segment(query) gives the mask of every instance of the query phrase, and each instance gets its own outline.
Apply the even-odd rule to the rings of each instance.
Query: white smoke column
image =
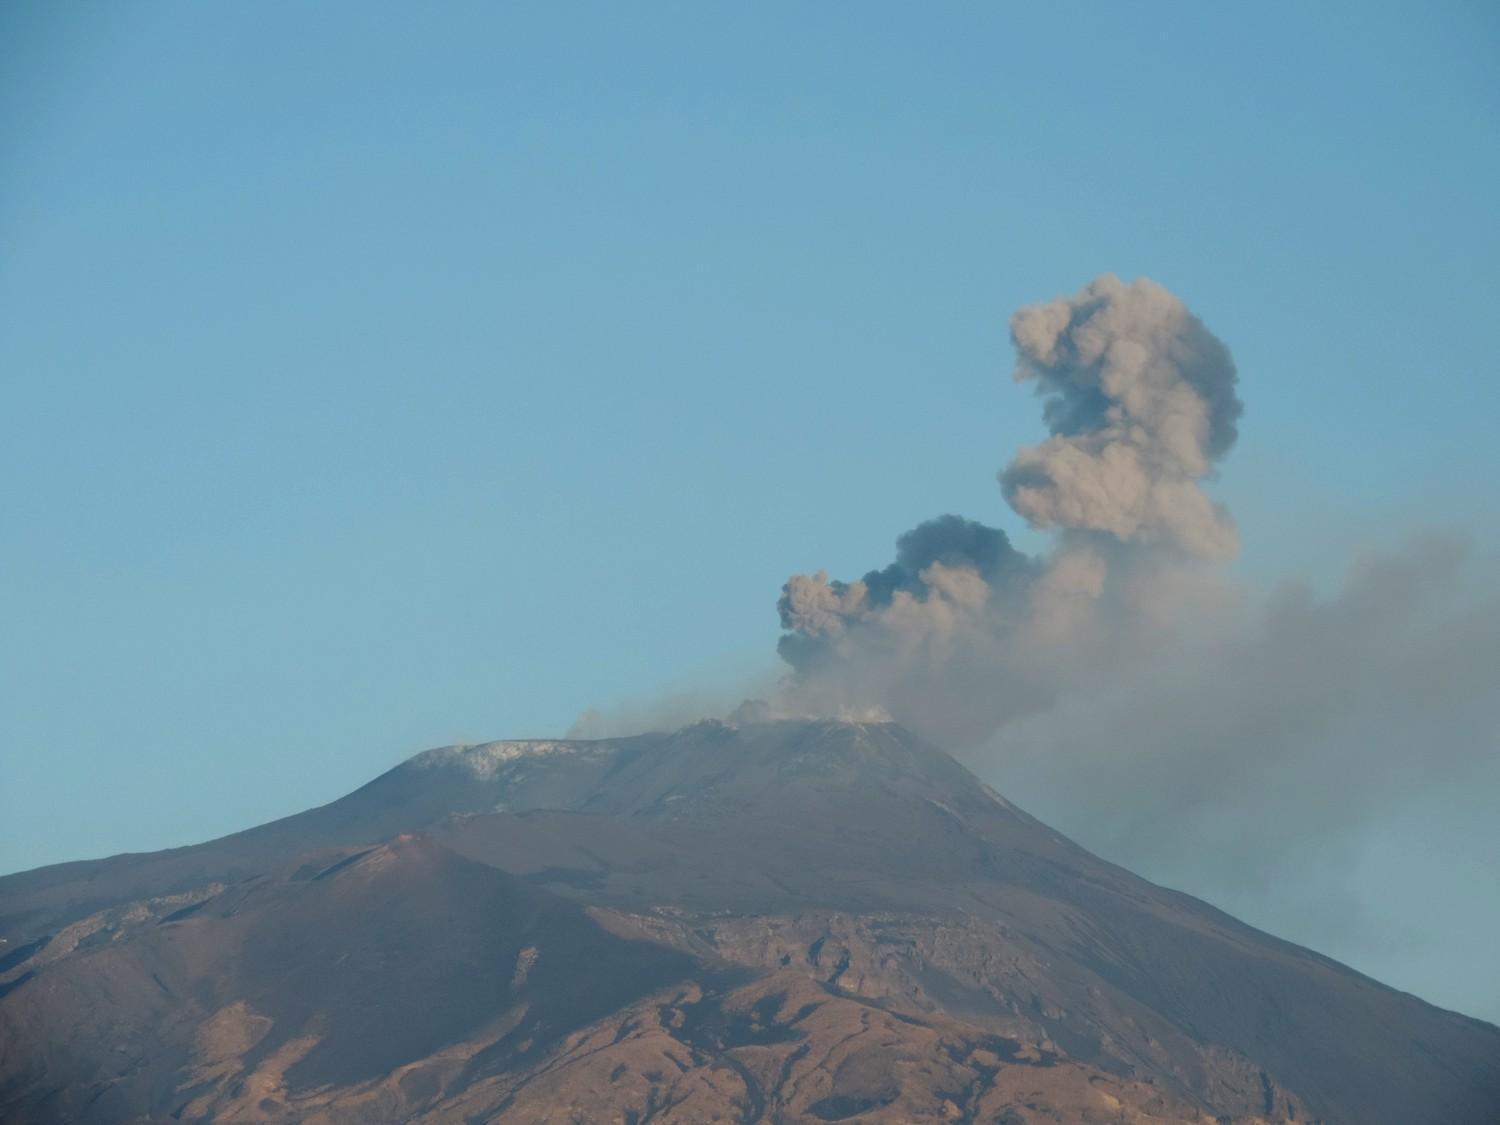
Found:
[[[1054,436],[1037,446],[1022,449],[999,477],[1008,502],[1035,527],[1102,532],[1124,542],[1161,543],[1203,559],[1228,559],[1237,552],[1237,534],[1226,513],[1209,499],[1198,484],[1232,443],[1241,406],[1235,395],[1236,372],[1227,349],[1164,287],[1145,279],[1127,283],[1106,275],[1085,286],[1076,296],[1022,309],[1012,318],[1011,333],[1019,358],[1015,379],[1036,382],[1048,401],[1045,415]]]

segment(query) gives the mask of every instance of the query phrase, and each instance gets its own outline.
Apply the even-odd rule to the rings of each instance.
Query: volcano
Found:
[[[947,755],[895,725],[790,720],[738,724],[705,721],[673,733],[600,741],[511,741],[428,750],[332,804],[198,846],[51,866],[0,880],[0,1119],[12,1123],[161,1121],[344,1122],[1167,1122],[1492,1123],[1500,1119],[1500,1028],[1434,1007],[1097,858],[1009,803]]]

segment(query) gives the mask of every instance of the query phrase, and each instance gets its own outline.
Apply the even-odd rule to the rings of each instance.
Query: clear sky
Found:
[[[0,870],[191,842],[335,798],[418,749],[455,740],[560,733],[582,708],[772,669],[779,584],[795,570],[855,574],[888,558],[893,534],[936,512],[955,511],[1020,531],[995,486],[994,471],[1042,430],[1034,401],[1009,383],[1008,314],[1106,272],[1161,280],[1234,349],[1248,413],[1215,492],[1237,514],[1248,580],[1335,575],[1355,548],[1419,524],[1460,525],[1493,540],[1500,175],[1500,11],[1491,4],[680,5],[287,3],[82,5],[49,0],[0,10]]]

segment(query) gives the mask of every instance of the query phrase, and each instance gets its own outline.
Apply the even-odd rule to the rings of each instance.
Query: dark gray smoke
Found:
[[[778,607],[783,627],[788,630],[777,647],[785,660],[794,667],[815,675],[824,641],[842,634],[857,618],[889,608],[899,594],[925,602],[934,592],[924,574],[936,564],[942,573],[965,570],[974,572],[990,589],[1026,580],[1033,568],[1032,561],[1012,546],[1005,532],[952,514],[927,521],[897,537],[895,561],[882,569],[870,571],[856,582],[829,581],[823,571],[814,576],[796,576],[786,583]]]

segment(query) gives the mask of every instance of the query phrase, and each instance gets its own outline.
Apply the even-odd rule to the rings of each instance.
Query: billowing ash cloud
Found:
[[[924,523],[898,538],[896,562],[853,581],[831,580],[825,572],[789,578],[778,606],[785,632],[778,649],[793,671],[777,704],[790,711],[886,713],[949,743],[985,736],[1008,718],[1045,706],[1062,684],[1115,654],[1120,640],[1110,622],[1129,620],[1156,626],[1202,595],[1203,580],[1190,574],[1197,562],[1232,557],[1237,539],[1229,518],[1199,486],[1234,440],[1241,405],[1235,393],[1236,372],[1227,348],[1172,294],[1150,280],[1125,283],[1108,276],[1093,281],[1076,296],[1023,309],[1011,320],[1018,381],[1036,382],[1052,437],[1018,453],[999,477],[1007,500],[1031,525],[1058,533],[1052,554],[1033,560],[1015,549],[1003,531],[949,514]]]
[[[1053,436],[1040,445],[1021,450],[1000,477],[1007,501],[1035,527],[1100,531],[1127,542],[1163,542],[1194,555],[1217,560],[1235,555],[1237,539],[1227,515],[1210,501],[1197,484],[1234,442],[1241,405],[1235,393],[1236,371],[1228,350],[1166,289],[1144,278],[1128,284],[1108,275],[1094,281],[1074,297],[1022,309],[1012,318],[1011,335],[1020,358],[1016,380],[1034,380],[1046,399],[1045,416]]]
[[[1002,493],[1020,518],[1052,535],[1050,549],[1035,559],[1016,550],[1002,530],[947,514],[900,535],[892,564],[842,582],[821,572],[789,578],[779,602],[787,676],[768,695],[770,713],[892,718],[961,755],[986,781],[1103,855],[1440,1002],[1500,1019],[1500,970],[1489,946],[1500,921],[1500,875],[1493,795],[1500,787],[1500,604],[1492,559],[1467,579],[1461,548],[1431,536],[1360,562],[1342,589],[1326,595],[1292,582],[1263,599],[1230,583],[1221,563],[1236,551],[1236,529],[1203,487],[1234,442],[1241,409],[1230,352],[1177,298],[1156,283],[1103,277],[1068,298],[1020,310],[1011,322],[1018,381],[1036,386],[1050,437],[1016,453],[999,475]]]

